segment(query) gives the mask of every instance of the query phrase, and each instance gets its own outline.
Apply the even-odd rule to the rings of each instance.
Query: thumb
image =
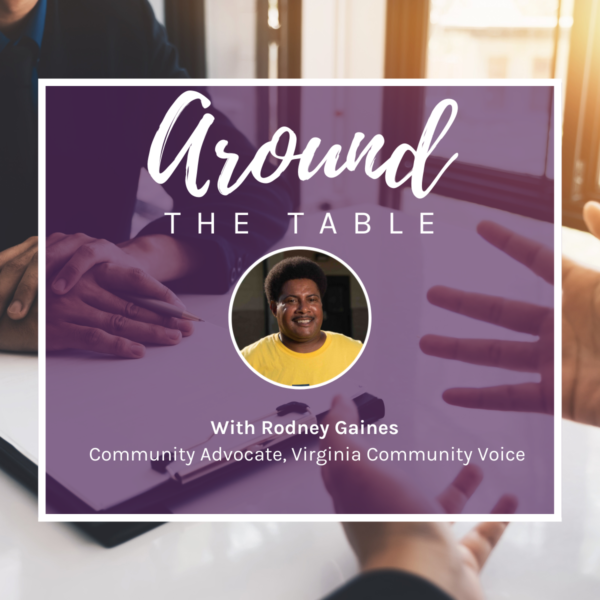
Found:
[[[320,447],[322,451],[329,449],[333,451],[340,450],[353,450],[357,448],[354,438],[337,432],[336,425],[342,421],[349,425],[358,423],[358,410],[352,401],[339,395],[333,398],[331,407],[323,421],[323,425],[327,427],[327,433],[320,443]],[[348,512],[344,507],[347,503],[348,495],[347,491],[360,477],[360,463],[352,464],[329,462],[321,468],[321,475],[326,488],[332,498],[336,512]]]
[[[583,216],[585,223],[589,230],[596,238],[600,239],[600,203],[593,201],[589,201],[584,205],[583,212]]]
[[[335,432],[335,425],[339,422],[343,421],[347,424],[358,424],[359,419],[358,410],[353,401],[343,396],[338,395],[333,398],[331,407],[322,423],[329,425],[326,436],[322,441],[322,446],[331,445],[339,441],[340,435]]]

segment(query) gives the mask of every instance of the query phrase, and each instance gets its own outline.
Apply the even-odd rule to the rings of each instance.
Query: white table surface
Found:
[[[103,549],[70,526],[56,523],[38,523],[36,498],[0,470],[0,596],[3,600],[40,599],[170,598],[245,599],[317,599],[356,573],[356,563],[338,524],[294,523],[229,523],[197,524],[175,523],[162,526],[114,549]],[[563,523],[513,523],[486,568],[482,579],[489,599],[597,599],[600,594],[600,429],[564,422],[563,427]],[[600,255],[588,237],[566,231],[565,250],[575,257]],[[469,526],[455,526],[458,534]],[[0,393],[11,393],[4,387]]]
[[[0,471],[0,596],[4,600],[72,599],[187,598],[280,600],[317,599],[356,573],[356,565],[338,524],[297,523],[175,523],[164,525],[114,549],[103,549],[69,525],[37,522],[36,499],[9,476]],[[566,422],[563,429],[564,442],[563,485],[564,523],[516,523],[511,525],[485,570],[483,579],[488,599],[597,599],[600,591],[600,431]],[[461,523],[456,533],[468,527]]]

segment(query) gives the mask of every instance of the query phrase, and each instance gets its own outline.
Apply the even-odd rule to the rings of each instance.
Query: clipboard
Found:
[[[59,503],[62,512],[94,514],[125,514],[129,513],[150,514],[168,513],[170,503],[184,500],[209,491],[217,486],[226,485],[240,476],[251,476],[253,472],[270,467],[268,463],[261,464],[244,460],[225,460],[206,466],[190,465],[188,468],[166,458],[150,463],[149,468],[167,476],[160,485],[105,510],[95,511],[81,499],[50,476],[47,477],[47,496],[49,501]],[[268,448],[286,453],[299,444],[314,443],[316,436],[310,433],[294,435],[285,432],[278,435],[258,435],[228,448],[228,453],[243,452],[254,452]],[[288,424],[294,421],[298,424],[317,425],[326,417],[328,410],[317,413],[312,412],[309,405],[299,402],[291,402],[274,408],[273,414],[256,418],[255,423],[268,417],[277,419],[280,424]],[[366,392],[361,392],[352,399],[358,409],[359,417],[366,424],[374,423],[385,416],[385,405],[382,399]],[[208,442],[202,441],[194,447],[206,447]],[[134,525],[147,525],[147,523],[138,523]],[[121,536],[127,532],[118,532]]]
[[[35,461],[37,454],[37,358],[30,355],[0,354],[0,377],[2,388],[2,395],[0,399],[0,468],[36,496],[38,492],[38,467]],[[161,525],[161,523],[143,522],[86,523],[81,522],[71,524],[106,548],[114,547]]]
[[[144,458],[93,461],[90,456],[91,448],[113,451],[152,451],[195,447],[213,433],[211,422],[250,421],[273,412],[280,406],[294,400],[307,404],[316,419],[322,419],[336,393],[350,398],[368,392],[374,397],[385,398],[385,390],[370,382],[355,368],[334,383],[310,389],[283,388],[259,378],[238,355],[227,329],[211,323],[203,313],[204,321],[197,324],[195,333],[175,347],[149,347],[143,361],[128,361],[73,351],[51,354],[46,362],[46,486],[48,511],[59,514],[171,514],[196,494],[202,507],[190,514],[245,514],[248,495],[228,492],[231,485],[244,489],[255,486],[253,472],[279,496],[278,468],[287,473],[301,471],[312,480],[315,467],[309,462],[287,460],[287,465],[271,463],[274,469],[265,470],[259,465],[220,465],[215,474],[208,473],[183,485],[166,470],[161,472],[151,468],[150,461]],[[296,514],[289,503],[294,503],[297,496],[290,496],[277,507],[267,506],[268,502],[253,506],[251,514]],[[329,510],[328,496],[319,485],[318,497],[323,511]],[[224,448],[233,441],[244,442],[239,436],[218,435]],[[202,296],[184,299],[191,308],[202,303]],[[379,400],[378,418],[384,415],[383,401]],[[313,435],[299,441],[305,444],[314,443]],[[273,444],[286,444],[288,439],[276,439]],[[219,494],[228,497],[222,503]]]
[[[82,531],[105,548],[111,548],[128,541],[161,525],[163,523],[149,522],[79,522],[70,524]],[[4,439],[0,437],[0,468],[37,496],[38,467]]]

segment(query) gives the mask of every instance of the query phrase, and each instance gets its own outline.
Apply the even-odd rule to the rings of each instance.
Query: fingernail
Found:
[[[142,345],[138,344],[134,344],[131,348],[132,355],[136,358],[142,358],[145,354],[145,347]]]
[[[23,304],[19,301],[14,301],[10,306],[7,311],[10,313],[17,314],[15,315],[20,314],[23,309]]]
[[[59,279],[59,280],[53,283],[53,290],[58,293],[62,293],[65,291],[66,287],[66,280],[62,279]]]
[[[169,330],[167,334],[168,338],[173,341],[179,341],[181,337],[181,332],[178,330]]]

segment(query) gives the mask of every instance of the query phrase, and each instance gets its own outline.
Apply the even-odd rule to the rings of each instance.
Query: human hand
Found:
[[[106,262],[95,266],[81,277],[68,293],[58,294],[49,286],[47,293],[47,350],[76,349],[107,353],[126,358],[142,358],[146,352],[143,344],[174,345],[193,332],[193,325],[187,320],[161,316],[119,296],[131,294],[161,300],[182,308],[183,304],[172,291],[138,267],[127,267]]]
[[[96,265],[104,263],[145,270],[145,265],[137,258],[126,252],[118,246],[106,240],[93,238],[82,233],[68,235],[56,232],[47,239],[46,264],[48,283],[53,292],[58,295],[63,295],[69,292],[81,278]]]
[[[17,320],[11,318],[6,314],[0,316],[0,352],[36,352],[38,348],[38,301],[35,299],[26,316]]]
[[[67,293],[85,273],[97,265],[105,263],[142,269],[149,275],[162,282],[176,280],[189,275],[198,268],[200,258],[193,247],[171,236],[160,234],[141,236],[116,245],[106,240],[96,239],[81,233],[69,235],[61,233],[55,233],[48,237],[46,263],[48,280],[54,292],[60,295]]]
[[[355,522],[343,524],[346,535],[358,559],[362,572],[393,569],[414,574],[432,583],[456,600],[478,600],[484,598],[480,578],[481,572],[491,553],[509,524],[504,522],[480,523],[460,539],[456,539],[448,523]]]
[[[23,243],[0,252],[0,316],[7,315],[10,319],[17,320],[24,319],[28,314],[37,297],[38,283],[38,237],[31,237]]]
[[[600,426],[600,342],[600,273],[583,267],[568,259],[563,258],[562,362],[563,375],[562,380],[563,416],[572,420],[593,425]],[[600,238],[600,205],[594,202],[588,202],[584,207],[583,216],[589,230],[595,237]]]
[[[493,340],[461,339],[427,334],[420,341],[421,350],[428,355],[479,365],[492,366],[511,370],[540,373],[541,382],[478,388],[453,388],[443,392],[443,398],[447,403],[457,406],[493,410],[532,412],[554,414],[553,364],[554,358],[554,311],[550,308],[503,298],[467,292],[437,285],[428,291],[427,299],[434,305],[477,320],[494,324],[507,329],[538,336],[538,340],[534,342],[522,342]],[[553,284],[553,252],[542,245],[519,235],[495,223],[484,221],[477,228],[478,233],[488,242],[525,266],[548,283]]]
[[[333,400],[331,409],[322,423],[329,425],[327,436],[321,441],[321,449],[341,450],[344,454],[358,450],[362,459],[358,461],[329,461],[321,470],[323,480],[328,491],[332,498],[336,512],[342,514],[413,514],[460,513],[483,479],[482,471],[478,466],[471,464],[462,468],[450,485],[434,498],[425,497],[406,476],[396,471],[392,474],[386,469],[379,467],[380,463],[363,460],[367,453],[359,437],[355,435],[335,433],[335,424],[344,421],[347,425],[358,424],[359,420],[357,408],[351,400],[336,396]],[[504,500],[509,497],[503,498],[501,508],[511,507]]]
[[[480,572],[507,525],[502,522],[480,524],[458,542],[455,538],[448,523],[431,523],[417,522],[403,523],[360,522],[344,524],[347,537],[357,556],[362,570],[397,569],[415,574],[432,582],[458,600],[483,598],[479,577]],[[459,513],[482,480],[481,470],[473,465],[463,468],[453,482],[436,498],[429,501],[421,496],[407,481],[375,467],[373,463],[332,461],[322,468],[322,476],[338,513],[389,514],[411,514],[440,512]],[[355,406],[351,401],[336,397],[325,422],[330,424],[329,432],[321,446],[352,451],[359,445],[354,436],[345,436],[334,433],[335,422],[358,423],[358,414]],[[516,498],[506,495],[501,498],[491,512],[495,514],[510,514],[516,511]]]

